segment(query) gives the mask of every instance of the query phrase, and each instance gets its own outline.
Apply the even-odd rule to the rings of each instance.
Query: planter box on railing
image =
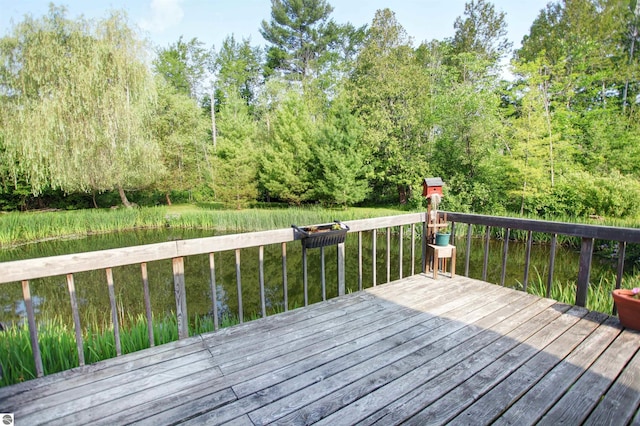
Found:
[[[295,225],[292,225],[294,232],[301,241],[303,248],[315,248],[339,244],[344,242],[349,228],[348,226],[338,221],[332,223],[299,227]]]

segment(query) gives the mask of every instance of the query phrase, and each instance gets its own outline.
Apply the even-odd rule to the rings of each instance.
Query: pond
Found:
[[[84,238],[56,240],[28,244],[0,252],[0,261],[7,261],[162,242],[174,240],[206,237],[215,235],[211,230],[167,229],[141,230],[88,236]],[[110,308],[105,272],[101,270],[74,274],[82,323],[108,326],[110,319]],[[31,290],[38,321],[56,317],[72,325],[71,311],[65,276],[56,276],[32,281]],[[208,315],[212,312],[208,255],[186,257],[185,262],[185,276],[189,317]],[[113,268],[117,303],[120,315],[141,315],[145,313],[140,265]],[[175,303],[171,260],[149,262],[148,269],[151,300],[154,317],[161,317],[175,310]],[[215,254],[218,309],[219,316],[236,316],[238,311],[235,260],[234,251]],[[260,311],[260,296],[258,272],[258,248],[241,250],[242,301],[245,318],[257,317]],[[266,303],[268,314],[285,310],[280,245],[266,246],[264,254]],[[302,259],[300,243],[294,242],[287,245],[288,309],[303,306]],[[25,314],[20,283],[2,284],[0,295],[0,321],[6,324],[23,322]],[[554,281],[563,285],[576,282],[579,252],[558,245],[556,257]],[[525,244],[511,241],[509,245],[506,285],[519,289],[523,280]],[[357,234],[348,234],[346,242],[346,292],[358,291]],[[319,249],[309,249],[308,254],[309,304],[322,300]],[[534,245],[532,249],[530,281],[546,282],[550,249],[548,245]],[[326,247],[325,252],[326,290],[328,298],[337,296],[336,261],[336,247]],[[496,283],[500,281],[502,258],[502,241],[490,241],[487,281]],[[373,282],[372,232],[365,232],[363,236],[363,288],[371,287]],[[386,234],[382,231],[377,233],[376,250],[376,282],[381,285],[387,281],[386,260]],[[469,275],[474,278],[482,278],[483,238],[473,238],[472,243]],[[597,282],[604,277],[611,280],[615,271],[615,261],[594,258],[590,281]],[[391,281],[400,278],[397,266],[399,238],[394,232],[391,239]],[[410,242],[408,229],[403,242],[403,277],[411,273]],[[455,241],[458,251],[456,268],[459,275],[464,273],[465,253],[465,239],[461,237]],[[415,271],[419,273],[421,266],[421,243],[416,240]]]

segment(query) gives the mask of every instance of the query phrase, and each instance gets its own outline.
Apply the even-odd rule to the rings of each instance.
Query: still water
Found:
[[[180,239],[207,237],[215,234],[209,230],[185,229],[134,230],[133,231],[91,236],[79,239],[56,240],[30,244],[0,252],[0,261],[7,261],[162,242]],[[82,324],[107,324],[110,320],[110,308],[105,272],[101,270],[74,274]],[[56,276],[32,281],[31,290],[38,321],[57,316],[72,325],[70,304],[65,276]],[[208,255],[189,256],[185,260],[185,276],[189,317],[208,315],[212,313]],[[113,268],[118,309],[121,314],[139,315],[145,313],[140,265]],[[149,262],[148,267],[151,301],[154,317],[161,317],[175,310],[171,260]],[[234,251],[216,253],[216,288],[219,315],[237,315],[238,309]],[[266,304],[268,313],[284,311],[281,250],[278,244],[265,247],[264,259]],[[241,272],[243,308],[245,319],[260,313],[260,295],[258,275],[258,248],[241,250]],[[298,241],[287,245],[288,310],[304,305],[301,246]],[[25,314],[20,283],[2,284],[0,295],[0,321],[6,324],[23,322]],[[576,280],[579,252],[559,246],[556,255],[554,281],[565,285]],[[523,278],[525,243],[509,242],[506,285],[520,289]],[[308,255],[309,304],[322,300],[320,261],[320,249],[310,249]],[[358,290],[357,235],[349,234],[346,241],[346,286],[348,292]],[[530,280],[546,282],[549,260],[549,245],[534,245],[532,249]],[[328,298],[337,296],[336,261],[336,247],[326,247],[325,254],[326,293]],[[368,232],[363,234],[363,288],[371,287],[373,283],[372,233]],[[487,281],[496,283],[500,281],[502,258],[502,241],[491,241]],[[381,285],[387,281],[386,260],[386,234],[378,231],[376,245],[376,282]],[[469,277],[482,278],[483,238],[472,240]],[[610,279],[615,270],[614,262],[595,258],[590,280],[596,283],[603,275]],[[391,280],[399,279],[398,257],[399,237],[395,233],[391,239]],[[403,244],[403,276],[409,276],[412,268],[410,253],[411,243],[407,230]],[[458,274],[463,274],[465,265],[465,238],[460,238],[454,242],[458,248],[456,267]],[[414,268],[417,274],[421,268],[421,243],[416,240]]]

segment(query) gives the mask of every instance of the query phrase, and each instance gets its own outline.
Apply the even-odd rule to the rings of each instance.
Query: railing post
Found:
[[[41,377],[44,375],[42,359],[39,345],[37,328],[30,290],[29,281],[24,279],[22,282],[23,297],[27,314],[29,329],[30,339],[34,361],[35,363],[37,377]]]
[[[626,245],[627,245],[626,241],[620,241],[618,248],[618,260],[617,269],[615,289],[620,289],[621,287],[624,271],[624,267],[626,252]],[[612,313],[614,315],[618,314],[617,313],[617,309],[614,302]]]
[[[114,282],[112,268],[106,268],[106,275],[111,309],[112,321],[114,332],[114,337],[116,352],[117,357],[122,355],[120,332],[115,294]]]
[[[585,307],[587,302],[590,273],[592,259],[594,238],[582,238],[577,284],[576,295],[576,305],[579,306]]]
[[[154,337],[153,324],[151,303],[150,296],[148,276],[147,263],[143,262],[141,265],[141,270],[143,289],[145,308],[146,317],[147,321],[148,335],[150,347],[155,347]]]
[[[338,295],[341,296],[345,295],[345,243],[339,243],[337,246],[337,266],[338,288]]]
[[[282,242],[281,245],[282,269],[282,278],[283,292],[283,296],[284,312],[288,311],[288,290],[287,267],[287,249],[286,242]]]
[[[178,331],[178,335],[179,339],[184,339],[188,337],[188,322],[187,309],[185,285],[184,268],[184,258],[182,257],[172,258],[173,273],[174,277],[174,289],[176,305],[176,311]]]
[[[503,242],[502,266],[501,275],[501,286],[505,286],[506,275],[508,248],[510,236],[510,228],[506,228],[505,231],[505,236]]]
[[[469,277],[470,254],[471,249],[472,229],[472,224],[468,224],[466,242],[465,264],[465,277]]]
[[[237,293],[238,309],[238,319],[241,324],[244,322],[243,313],[242,288],[241,281],[240,253],[240,249],[235,249],[235,258],[236,280]]]
[[[554,277],[555,260],[557,240],[557,235],[555,232],[552,236],[550,250],[549,271],[547,279],[546,298],[550,298],[552,293],[553,275]]]
[[[72,309],[72,313],[74,324],[77,349],[79,360],[79,365],[84,367],[85,361],[83,347],[83,341],[82,332],[78,308],[75,287],[74,278],[73,274],[67,274],[66,278],[70,299]]]

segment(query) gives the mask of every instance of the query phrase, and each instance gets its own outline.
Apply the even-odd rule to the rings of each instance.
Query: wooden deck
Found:
[[[327,424],[489,424],[640,424],[640,333],[621,329],[616,318],[463,277],[437,279],[419,275],[403,280],[206,335],[194,337],[70,371],[0,389],[0,412],[14,412],[16,425],[122,424],[130,423],[154,425],[179,423],[196,424]]]

